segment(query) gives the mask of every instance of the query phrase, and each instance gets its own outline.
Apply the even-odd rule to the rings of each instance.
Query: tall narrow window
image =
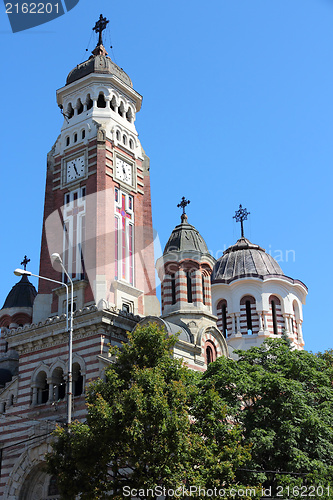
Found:
[[[106,103],[105,98],[103,93],[100,93],[98,97],[97,103],[97,107],[100,108],[104,108],[106,107]]]
[[[245,304],[246,306],[246,314],[247,328],[247,332],[248,334],[252,334],[252,323],[251,306],[251,302],[248,300],[247,299]]]
[[[192,303],[193,302],[192,291],[192,280],[190,272],[186,272],[187,290],[187,299],[188,303]]]
[[[273,331],[275,335],[278,335],[277,316],[276,309],[276,305],[274,300],[272,300],[271,303],[272,313]]]
[[[73,279],[84,279],[85,272],[84,269],[84,247],[86,234],[85,205],[85,201],[86,187],[81,188],[65,194],[64,215],[64,220],[63,257],[65,267]],[[66,276],[64,276],[64,280],[66,280]]]
[[[223,304],[222,305],[222,331],[225,338],[227,337],[227,316],[226,311],[227,313],[227,307],[225,303]]]
[[[207,365],[211,363],[213,360],[213,352],[211,347],[209,345],[206,349],[206,361]]]
[[[171,288],[172,304],[175,304],[176,302],[176,285],[175,274],[171,274],[170,279],[171,277]]]
[[[134,285],[134,216],[133,197],[117,189],[115,191],[115,278],[126,281],[133,285]]]
[[[203,300],[203,304],[206,304],[206,299],[205,286],[205,282],[204,275],[202,275],[202,292]]]

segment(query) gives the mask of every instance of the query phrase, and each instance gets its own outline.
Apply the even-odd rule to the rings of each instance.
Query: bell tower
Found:
[[[59,253],[74,283],[74,309],[81,309],[87,305],[95,304],[100,308],[112,306],[136,314],[159,314],[159,304],[155,292],[153,236],[150,188],[149,160],[140,143],[135,125],[136,113],[141,110],[142,96],[134,89],[130,77],[110,59],[103,44],[102,33],[109,21],[101,15],[93,30],[99,34],[98,44],[87,61],[77,65],[68,75],[65,86],[57,90],[57,103],[64,117],[61,132],[47,158],[47,172],[40,268],[39,275],[59,280],[59,270],[53,269],[50,256],[54,252]],[[66,313],[63,287],[55,290],[53,283],[40,279],[39,291],[34,304],[33,321],[38,322],[49,316]]]

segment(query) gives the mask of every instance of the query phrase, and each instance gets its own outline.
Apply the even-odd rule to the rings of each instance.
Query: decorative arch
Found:
[[[228,356],[228,350],[226,342],[220,331],[214,327],[207,327],[201,329],[198,333],[197,344],[201,346],[202,353],[206,361],[206,348],[208,347],[212,348],[213,345],[216,352],[216,357],[214,360],[222,356]]]
[[[52,449],[49,443],[44,442],[36,446],[33,446],[24,452],[16,461],[6,484],[4,492],[4,498],[14,498],[20,500],[30,500],[55,499],[60,497],[48,495],[49,488],[51,477],[44,471],[45,461],[44,457],[46,453],[50,453]]]
[[[4,314],[0,319],[0,327],[10,328],[9,327],[10,323],[12,322],[11,320],[11,316],[7,314]]]

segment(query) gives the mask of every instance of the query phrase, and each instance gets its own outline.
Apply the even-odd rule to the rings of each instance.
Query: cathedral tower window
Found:
[[[216,349],[212,341],[207,340],[205,343],[205,360],[207,365],[208,365],[216,360],[217,356],[216,351]]]
[[[68,137],[66,137],[66,146],[69,146],[70,142],[70,138]]]
[[[86,99],[87,109],[88,110],[90,110],[93,106],[93,100],[91,98],[90,94],[88,94]]]
[[[129,140],[129,145],[130,149],[134,149],[134,144],[132,139]]]
[[[85,130],[82,130],[81,135],[82,140],[85,139],[85,134],[86,134]]]
[[[114,96],[113,96],[111,101],[110,102],[110,107],[112,111],[115,111],[116,109],[116,100]]]
[[[116,137],[117,141],[120,141],[120,133],[117,129],[116,133]]]
[[[277,319],[276,308],[276,303],[274,299],[272,299],[271,302],[272,317],[273,327],[273,331],[274,335],[278,335]]]
[[[256,310],[256,302],[253,296],[247,295],[242,298],[240,302],[240,329],[242,334],[246,334],[251,335],[249,334],[257,333],[259,329],[259,319],[255,318]]]
[[[66,114],[68,119],[71,119],[74,115],[74,111],[73,107],[71,103],[70,102],[67,108],[67,112]]]
[[[131,124],[133,119],[133,114],[131,109],[129,106],[127,113],[126,112],[126,116],[127,122],[128,120]]]
[[[56,401],[64,399],[66,395],[66,383],[64,377],[63,369],[61,367],[57,367],[53,372],[52,376],[52,380],[54,393],[54,400]]]
[[[81,372],[81,368],[79,364],[80,363],[74,363],[72,368],[73,374],[73,392],[74,396],[78,396],[82,394],[83,392],[83,376]]]
[[[186,272],[186,276],[187,292],[187,301],[188,303],[192,303],[193,302],[192,289],[192,279],[191,274],[190,272]]]
[[[170,275],[171,281],[171,298],[172,302],[170,303],[175,304],[176,302],[176,278],[174,273]]]
[[[124,104],[121,100],[120,106],[118,108],[118,114],[123,117],[125,112]]]
[[[47,403],[49,396],[49,385],[47,382],[47,377],[45,371],[40,371],[42,372],[39,372],[36,378],[37,394],[37,404],[43,404]]]
[[[97,103],[97,107],[100,108],[106,108],[106,101],[103,93],[101,92],[98,97]]]
[[[84,254],[85,232],[85,187],[65,194],[64,221],[64,233],[63,246],[64,264],[72,278],[73,279],[84,279]],[[63,279],[67,279],[65,275]]]
[[[80,98],[79,100],[78,98],[77,105],[77,111],[78,115],[82,113],[83,111],[83,105]]]
[[[220,300],[217,306],[217,312],[218,320],[217,324],[220,330],[223,334],[226,339],[227,335],[227,302],[224,298],[223,300]]]
[[[134,257],[133,253],[134,241],[134,216],[133,197],[115,188],[115,279],[129,282],[130,284],[134,285]]]
[[[77,133],[75,133],[74,136],[74,143],[76,143],[78,139]]]
[[[126,145],[127,143],[127,138],[125,134],[123,136],[123,144]]]

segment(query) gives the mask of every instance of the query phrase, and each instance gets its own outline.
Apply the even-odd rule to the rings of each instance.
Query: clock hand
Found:
[[[75,165],[74,164],[74,169],[77,175],[79,175],[77,169]]]

